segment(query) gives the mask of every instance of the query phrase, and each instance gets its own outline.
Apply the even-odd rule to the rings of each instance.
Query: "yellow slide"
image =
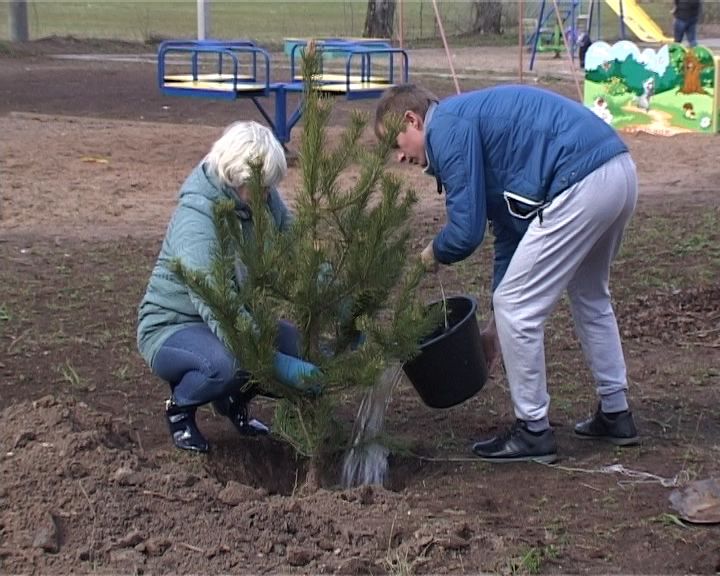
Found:
[[[625,24],[637,37],[641,42],[658,43],[664,43],[673,42],[672,38],[666,36],[663,31],[656,23],[635,0],[604,0],[608,5],[619,17],[621,14],[621,9],[620,5],[622,1],[622,14]]]

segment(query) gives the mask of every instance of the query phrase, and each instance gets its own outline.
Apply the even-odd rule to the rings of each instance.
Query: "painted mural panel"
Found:
[[[687,48],[680,44],[673,43],[664,45],[658,49],[648,48],[641,49],[633,42],[621,41],[611,45],[604,42],[594,42],[585,54],[585,73],[584,102],[588,107],[618,130],[633,132],[641,131],[661,135],[671,135],[690,132],[713,133],[720,131],[720,107],[718,103],[718,71],[720,59],[705,47]]]

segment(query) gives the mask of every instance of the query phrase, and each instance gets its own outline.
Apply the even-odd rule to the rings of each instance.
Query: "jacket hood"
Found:
[[[234,201],[236,213],[243,220],[248,220],[253,216],[250,206],[239,198],[234,190],[230,187],[221,185],[217,176],[203,161],[194,169],[180,189],[179,195],[180,203],[196,205],[200,203],[212,206],[218,199],[228,199]],[[203,202],[201,198],[206,199],[209,203]]]

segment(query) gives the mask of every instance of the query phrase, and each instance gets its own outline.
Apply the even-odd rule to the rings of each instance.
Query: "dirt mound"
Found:
[[[4,572],[55,572],[100,570],[118,572],[156,572],[293,571],[297,567],[314,572],[375,573],[388,570],[388,550],[401,544],[403,533],[386,522],[391,513],[406,514],[402,495],[376,487],[339,491],[322,490],[305,497],[279,495],[227,478],[234,463],[239,470],[248,467],[255,455],[245,447],[245,463],[239,452],[223,451],[209,459],[176,453],[148,456],[120,421],[72,399],[48,397],[11,406],[0,414],[0,432],[2,455],[0,505],[0,569]],[[467,545],[460,526],[439,540],[414,534],[405,547],[404,557],[426,554],[429,541],[439,550],[458,550]],[[258,472],[272,485],[273,463],[283,462],[283,455],[266,448],[266,465]]]

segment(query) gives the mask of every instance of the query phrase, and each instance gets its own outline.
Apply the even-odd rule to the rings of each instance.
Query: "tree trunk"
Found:
[[[472,31],[482,34],[495,34],[499,35],[503,33],[502,11],[502,2],[498,1],[473,0],[473,10],[474,18]]]
[[[317,493],[321,486],[321,480],[320,463],[315,455],[309,460],[304,481],[300,487],[298,493],[301,496],[311,495]]]
[[[396,0],[368,0],[368,4],[364,29],[363,36],[373,38],[383,38],[392,39],[394,30],[394,20]]]

